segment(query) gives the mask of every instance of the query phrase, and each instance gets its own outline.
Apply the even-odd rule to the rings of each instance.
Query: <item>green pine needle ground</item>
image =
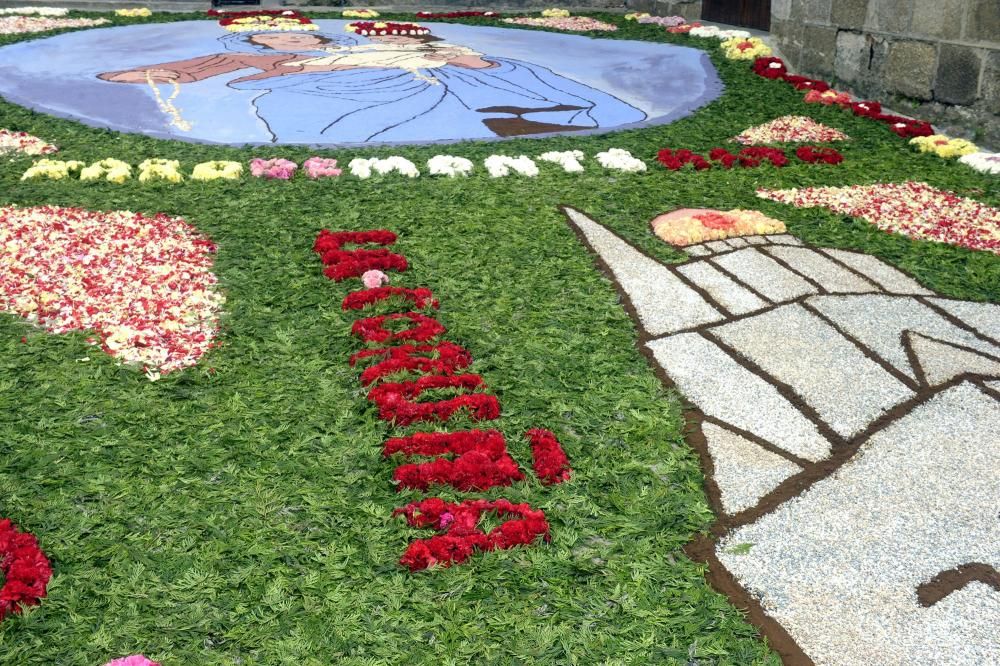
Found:
[[[882,125],[800,100],[802,94],[719,57],[715,40],[696,40],[599,14],[622,28],[607,38],[643,39],[707,47],[727,86],[725,95],[693,116],[670,125],[616,134],[441,146],[319,151],[346,164],[352,157],[398,154],[417,162],[424,176],[307,180],[156,184],[18,180],[32,158],[0,162],[0,204],[46,204],[167,213],[183,217],[219,244],[215,267],[228,300],[221,342],[197,367],[152,382],[85,343],[86,334],[51,336],[11,315],[0,318],[0,513],[37,536],[56,570],[42,606],[0,623],[0,665],[96,666],[114,657],[141,652],[169,666],[384,664],[779,664],[779,659],[680,549],[712,522],[696,457],[683,440],[680,396],[664,389],[637,350],[634,326],[555,206],[572,204],[666,262],[684,259],[649,233],[649,218],[676,207],[755,208],[787,222],[791,232],[811,243],[863,250],[893,263],[947,296],[1000,301],[1000,257],[887,234],[861,221],[818,210],[801,210],[755,198],[754,188],[894,182],[915,179],[998,206],[997,179],[916,151]],[[438,318],[476,358],[473,368],[500,398],[504,415],[497,423],[523,467],[531,462],[523,431],[542,426],[556,431],[573,463],[573,481],[546,489],[535,478],[482,496],[524,501],[545,510],[552,525],[552,543],[477,556],[465,565],[410,575],[396,561],[411,539],[430,535],[390,517],[393,508],[426,495],[394,492],[380,445],[394,431],[378,420],[347,361],[359,345],[348,333],[355,314],[342,313],[339,301],[352,286],[326,280],[310,245],[322,227],[338,230],[392,229],[413,268],[393,283],[431,287],[442,304]],[[652,165],[659,147],[708,151],[748,127],[793,112],[847,131],[843,165],[671,172]],[[240,149],[172,142],[98,130],[0,103],[0,127],[31,132],[60,146],[62,160],[179,158],[186,174],[199,161],[281,156],[300,162],[318,151],[289,147]],[[588,158],[584,174],[564,174],[558,166],[540,163],[541,177],[490,179],[480,165],[485,156],[579,149],[590,155],[611,147],[626,148],[651,166],[645,175],[608,172]],[[478,163],[473,177],[451,180],[426,176],[425,161],[438,152],[465,156]],[[150,19],[112,19],[115,25],[201,17],[156,15]]]

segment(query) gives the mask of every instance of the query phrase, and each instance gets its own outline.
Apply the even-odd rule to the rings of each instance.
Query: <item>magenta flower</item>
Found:
[[[262,177],[268,179],[275,179],[288,180],[292,178],[298,167],[296,163],[285,159],[279,158],[267,160],[260,158],[254,158],[251,162],[250,166],[251,174],[256,177]]]
[[[342,170],[337,167],[337,160],[333,159],[317,157],[312,157],[303,162],[303,168],[307,176],[312,179],[317,179],[327,177],[336,177],[341,175]]]
[[[112,660],[103,666],[161,666],[158,662],[154,662],[142,655],[133,655]]]

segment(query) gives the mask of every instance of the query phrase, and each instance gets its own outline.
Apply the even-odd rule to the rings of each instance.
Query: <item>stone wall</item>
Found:
[[[793,71],[834,81],[841,87],[861,96],[888,102],[896,111],[930,120],[949,134],[974,139],[993,149],[1000,149],[1000,0],[772,0],[772,37]]]
[[[678,15],[692,21],[700,19],[702,10],[702,0],[626,0],[625,4],[629,11],[647,12],[657,16],[674,16]]]

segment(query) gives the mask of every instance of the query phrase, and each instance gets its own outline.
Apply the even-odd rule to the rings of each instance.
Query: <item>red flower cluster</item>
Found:
[[[36,539],[33,535],[20,532],[9,519],[2,519],[0,523],[0,570],[4,583],[0,590],[0,621],[9,614],[19,614],[22,607],[36,605],[46,596],[46,588],[52,574],[50,563],[39,547]]]
[[[428,307],[439,308],[439,302],[433,298],[433,294],[430,289],[422,287],[414,289],[390,286],[379,287],[359,290],[348,294],[342,301],[342,310],[360,310],[369,305],[390,299],[400,295],[404,300],[412,303],[414,307],[421,309]]]
[[[430,498],[393,511],[395,515],[404,515],[408,525],[415,527],[428,527],[445,533],[412,542],[399,562],[414,572],[438,564],[445,566],[462,563],[476,552],[507,549],[520,545],[529,545],[541,537],[547,542],[550,538],[549,525],[542,510],[534,510],[527,504],[514,504],[501,498],[495,501],[479,500],[467,500],[457,504],[445,502],[439,498]],[[482,515],[492,511],[499,518],[512,518],[487,533],[478,528]]]
[[[802,162],[813,163],[821,162],[833,165],[840,164],[844,158],[839,152],[832,148],[819,146],[801,146],[796,151],[796,155]]]
[[[500,414],[500,405],[496,396],[483,393],[465,393],[452,398],[436,400],[431,402],[416,402],[424,391],[439,389],[453,389],[469,391],[486,387],[481,376],[473,374],[449,376],[424,376],[415,381],[382,383],[369,390],[368,399],[379,407],[379,418],[401,427],[423,421],[448,421],[458,410],[466,409],[473,420],[478,421],[498,419]]]
[[[469,366],[473,360],[471,354],[462,347],[454,343],[445,341],[436,345],[402,345],[397,347],[365,350],[353,354],[349,362],[352,367],[361,359],[378,357],[382,359],[364,370],[359,378],[363,386],[368,386],[379,380],[392,375],[409,372],[431,375],[450,375]],[[432,354],[427,356],[417,354]]]
[[[736,155],[724,148],[713,148],[709,153],[709,159],[727,169],[737,165],[746,168],[758,167],[766,161],[777,167],[787,166],[789,160],[784,151],[778,148],[753,146],[741,149]],[[694,164],[697,170],[711,169],[713,165],[701,155],[685,149],[674,151],[670,149],[659,150],[657,158],[667,169],[678,170],[688,163]],[[801,161],[813,163],[821,161],[830,164],[838,164],[843,161],[842,155],[834,149],[807,146],[797,150],[796,155]]]
[[[569,479],[571,474],[569,460],[555,436],[552,432],[544,429],[532,429],[527,432],[533,455],[533,467],[537,475],[544,485],[558,484]]]
[[[352,333],[366,342],[391,343],[399,341],[410,340],[418,342],[426,342],[446,332],[446,328],[436,320],[423,314],[415,312],[406,312],[387,315],[380,315],[356,320],[352,326]],[[398,320],[409,319],[414,325],[397,333],[391,331],[385,328],[385,322]]]
[[[488,11],[465,11],[443,12],[430,12],[420,11],[416,13],[418,19],[462,18],[483,17],[490,18],[499,16],[498,12]]]
[[[657,154],[657,160],[667,168],[671,170],[679,170],[687,164],[693,164],[696,170],[703,170],[711,168],[711,164],[702,156],[686,149],[681,149],[676,151],[669,149],[662,149]]]
[[[449,485],[463,492],[488,489],[497,486],[506,486],[524,478],[517,464],[509,455],[503,435],[495,430],[484,431],[472,430],[452,433],[418,433],[409,437],[390,439],[385,443],[383,453],[387,457],[396,453],[403,453],[408,456],[439,456],[451,454],[458,457],[451,459],[441,457],[429,462],[405,464],[396,468],[393,478],[399,484],[398,489],[406,488],[424,490],[433,485]]]
[[[864,101],[855,103],[844,103],[845,108],[850,108],[855,115],[870,118],[888,124],[893,132],[903,138],[911,138],[921,136],[929,136],[933,134],[933,127],[927,122],[889,114],[883,114],[880,103],[872,101]],[[779,57],[757,58],[751,68],[756,74],[765,78],[784,81],[792,85],[798,90],[823,92],[830,89],[829,84],[821,80],[788,74],[786,65]]]
[[[401,272],[407,270],[407,260],[402,256],[383,248],[375,249],[342,250],[345,244],[371,244],[385,246],[394,244],[397,238],[395,234],[385,230],[358,232],[331,232],[325,229],[320,232],[312,248],[321,256],[321,260],[326,267],[323,274],[337,282],[352,277],[359,277],[369,270],[396,270]]]

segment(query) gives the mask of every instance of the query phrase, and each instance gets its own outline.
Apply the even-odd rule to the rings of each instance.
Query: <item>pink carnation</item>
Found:
[[[103,666],[161,666],[158,662],[154,662],[142,655],[133,655],[112,660]]]
[[[298,167],[296,163],[289,160],[279,158],[267,160],[260,158],[255,158],[250,162],[251,174],[256,177],[263,177],[267,179],[278,179],[287,180],[291,179]]]
[[[377,270],[369,270],[362,274],[362,282],[366,288],[373,289],[389,283],[389,279],[387,275],[381,271]]]
[[[303,162],[303,168],[307,176],[312,179],[316,179],[326,177],[336,177],[341,175],[342,170],[337,167],[337,160],[333,159],[317,157],[312,157]]]

